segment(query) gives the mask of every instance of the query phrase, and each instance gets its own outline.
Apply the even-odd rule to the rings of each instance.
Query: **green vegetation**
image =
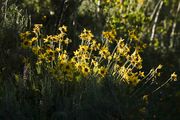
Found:
[[[146,0],[46,0],[1,0],[0,5],[0,59],[0,120],[155,120],[178,120],[180,111],[179,105],[180,96],[179,81],[180,65],[179,44],[180,34],[179,28],[180,26],[180,2],[177,0],[158,0],[156,1]]]

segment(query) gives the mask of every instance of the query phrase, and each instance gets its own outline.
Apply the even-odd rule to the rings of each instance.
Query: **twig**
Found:
[[[153,9],[153,12],[150,17],[150,20],[152,20],[156,12],[161,1],[162,0],[158,0],[160,1],[156,4],[154,11]]]
[[[172,31],[170,37],[170,43],[169,48],[172,48],[174,43],[174,37],[175,29],[177,24],[177,20],[176,19],[178,16],[178,14],[180,10],[180,2],[179,0],[178,7],[176,13],[174,22],[172,27]]]
[[[160,11],[164,2],[162,1],[161,1],[157,12],[156,15],[152,29],[152,33],[150,39],[150,41],[153,41],[156,27],[158,18],[159,16]]]

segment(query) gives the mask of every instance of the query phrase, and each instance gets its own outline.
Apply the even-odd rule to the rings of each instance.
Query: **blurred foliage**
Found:
[[[1,56],[0,63],[0,67],[4,77],[6,77],[10,75],[12,73],[21,72],[22,68],[22,58],[24,53],[22,51],[20,45],[19,34],[25,30],[29,27],[29,18],[27,14],[20,8],[13,3],[7,3],[5,0],[5,2],[1,4],[0,19],[1,17],[0,26],[1,24],[0,33],[0,58]]]
[[[180,114],[179,104],[180,96],[179,91],[179,76],[177,81],[169,82],[152,94],[152,90],[165,83],[170,73],[176,71],[178,76],[180,72],[180,41],[180,4],[179,0],[158,0],[154,1],[148,0],[0,0],[0,59],[0,119],[5,120],[9,119],[14,120],[18,119],[23,120],[27,120],[31,119],[36,120],[60,120],[74,119],[83,120],[101,119],[114,120],[154,119],[163,120],[179,120],[179,112]],[[144,82],[140,82],[137,86],[133,87],[123,83],[118,85],[114,76],[105,77],[100,84],[95,82],[96,78],[76,78],[82,81],[71,81],[59,82],[51,74],[42,68],[42,72],[38,74],[36,65],[37,57],[29,48],[24,50],[21,46],[22,41],[18,35],[27,31],[31,31],[36,23],[43,24],[42,34],[39,39],[45,38],[48,35],[57,35],[59,26],[66,25],[68,28],[67,36],[73,41],[63,49],[69,50],[69,57],[73,57],[73,51],[77,49],[82,40],[78,37],[84,28],[91,29],[97,42],[103,42],[103,32],[117,33],[115,38],[123,38],[125,43],[134,46],[138,46],[143,49],[140,53],[143,59],[143,66],[142,70],[147,74],[150,69],[159,64],[163,64],[164,71],[161,74],[161,78],[157,77],[158,81],[151,81],[144,85]],[[131,92],[139,93],[130,97]],[[110,46],[111,51],[115,45]],[[31,35],[28,39],[32,37]],[[130,52],[132,53],[134,49]]]

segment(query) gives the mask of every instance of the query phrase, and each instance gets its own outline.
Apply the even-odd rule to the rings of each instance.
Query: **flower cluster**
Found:
[[[111,76],[120,82],[124,82],[128,84],[137,85],[140,80],[148,76],[149,75],[145,76],[143,71],[141,71],[142,65],[142,57],[141,59],[139,48],[135,47],[131,47],[129,43],[125,43],[127,42],[121,38],[117,38],[115,31],[106,31],[102,32],[102,40],[96,40],[96,39],[90,30],[84,29],[82,33],[79,36],[81,43],[75,51],[73,51],[74,55],[70,57],[67,50],[65,48],[71,41],[67,36],[67,27],[63,25],[63,26],[59,28],[59,34],[55,35],[42,35],[41,30],[42,25],[36,24],[34,27],[32,32],[28,31],[19,35],[23,41],[22,43],[23,47],[27,47],[31,49],[37,57],[36,65],[46,67],[55,78],[61,81],[64,80],[70,80],[68,81],[76,80],[80,77],[88,78],[91,77],[97,78],[97,80],[101,80],[103,78],[107,76]],[[151,76],[156,76],[157,70],[161,68],[159,67],[151,73]],[[174,75],[171,76],[175,79]]]

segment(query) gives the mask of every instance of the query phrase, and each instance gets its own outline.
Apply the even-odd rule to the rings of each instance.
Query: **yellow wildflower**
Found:
[[[66,45],[67,45],[72,42],[69,38],[67,38],[62,42]]]
[[[47,35],[47,37],[43,39],[44,41],[44,43],[51,42],[52,41],[52,37],[54,36],[51,35]]]
[[[136,77],[134,76],[132,77],[131,78],[130,83],[135,86],[141,81]]]
[[[110,55],[110,53],[108,49],[109,48],[105,46],[100,49],[99,53],[101,56],[102,57],[105,59]]]
[[[56,52],[60,52],[61,50],[61,48],[56,48],[55,50]]]
[[[90,69],[87,65],[83,65],[85,66],[82,66],[82,72],[84,76],[88,76],[86,75],[90,74]]]
[[[67,32],[67,26],[63,25],[64,26],[59,27],[59,31],[65,33],[63,32]]]
[[[55,57],[53,56],[48,56],[47,58],[47,62],[51,62],[55,60]]]
[[[78,50],[74,51],[72,52],[74,52],[74,56],[77,57],[80,55],[80,51]]]
[[[159,65],[158,66],[156,69],[155,75],[158,76],[160,76],[161,72],[159,71],[161,70],[163,66],[161,64]]]
[[[32,42],[28,40],[24,40],[22,44],[22,47],[27,48],[27,47],[31,47],[32,43]]]
[[[33,30],[33,31],[35,34],[39,34],[40,30],[41,29],[43,25],[41,24],[35,24]]]
[[[138,37],[135,35],[135,31],[134,30],[132,31],[128,31],[129,33],[130,40],[138,41]]]
[[[158,65],[157,69],[161,69],[163,67],[160,63],[160,65]]]
[[[139,76],[141,77],[145,77],[144,72],[140,71],[139,72]]]
[[[65,52],[63,53],[58,56],[58,60],[61,61],[67,61],[68,57],[67,53]]]
[[[53,56],[54,55],[54,51],[51,49],[47,49],[46,51],[47,55]]]
[[[103,76],[104,78],[107,73],[107,69],[104,67],[102,65],[98,72],[100,76],[101,74],[102,78]]]
[[[37,55],[39,53],[40,47],[38,46],[36,47],[35,45],[33,48],[32,46],[32,51]]]
[[[103,37],[110,43],[113,43],[111,42],[115,41],[116,31],[115,30],[111,30],[113,31],[102,32]]]
[[[90,48],[90,49],[95,51],[99,50],[100,46],[100,43],[98,43],[94,40],[93,40],[91,45]]]
[[[177,75],[174,71],[171,75],[171,79],[175,81],[177,81]]]
[[[85,60],[86,60],[90,59],[88,54],[80,54],[82,55],[78,57],[82,60],[80,61]]]
[[[77,62],[76,61],[75,66],[78,71],[82,71],[82,65],[80,63]]]
[[[132,65],[134,65],[137,69],[141,69],[142,67],[142,60],[138,52],[138,50],[135,50],[133,54],[130,56],[129,60],[130,60]]]
[[[84,40],[91,41],[94,36],[90,30],[84,29],[82,33],[81,33],[79,37],[80,37],[81,40]]]
[[[91,62],[91,64],[95,67],[96,67],[100,64],[98,62],[92,59]]]
[[[30,34],[31,36],[31,32],[29,31],[27,31],[23,33],[20,33],[20,38],[23,40],[28,38],[29,36]]]
[[[79,51],[83,52],[87,51],[89,47],[86,45],[80,45],[79,47]]]
[[[63,72],[69,72],[73,69],[72,68],[71,64],[66,63],[64,64],[63,64],[62,68]]]

